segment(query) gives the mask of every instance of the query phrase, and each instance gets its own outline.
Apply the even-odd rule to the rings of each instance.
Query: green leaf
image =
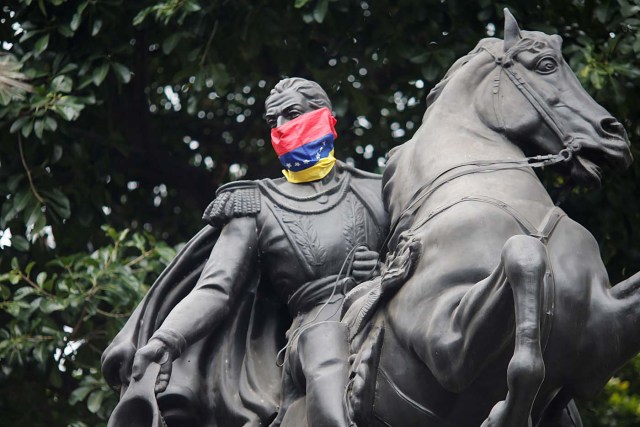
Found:
[[[68,63],[62,67],[58,72],[58,74],[65,74],[75,70],[78,68],[78,65],[74,63]]]
[[[117,78],[123,83],[128,83],[131,79],[131,71],[125,65],[118,63],[113,62],[111,65],[112,68],[116,74]]]
[[[37,201],[30,210],[25,210],[25,227],[29,228],[35,225],[39,217],[44,215],[42,211],[42,205]],[[34,228],[33,233],[38,233],[37,232]]]
[[[43,287],[46,279],[47,277],[47,273],[43,271],[44,272],[40,272],[36,277],[36,283],[41,287]]]
[[[46,346],[47,345],[39,344],[34,349],[33,354],[34,358],[40,365],[44,365],[48,355],[48,350]]]
[[[305,6],[309,1],[310,0],[295,0],[294,5],[295,8],[301,8]]]
[[[148,7],[144,9],[143,9],[133,18],[132,23],[135,27],[136,26],[140,25],[151,11],[152,7]]]
[[[94,69],[93,73],[92,74],[92,79],[93,83],[97,86],[100,86],[106,77],[109,69],[109,63],[104,61],[101,65]]]
[[[104,392],[100,390],[99,390],[92,392],[88,399],[87,404],[87,408],[88,408],[90,412],[95,413],[100,409],[104,396]]]
[[[95,387],[85,386],[81,386],[73,391],[70,395],[69,400],[70,405],[74,405],[79,402],[84,400],[87,396],[94,388]]]
[[[32,261],[28,263],[28,264],[25,268],[24,273],[28,276],[32,270],[36,263],[34,262],[36,261]]]
[[[11,127],[10,128],[10,133],[15,133],[23,127],[26,122],[31,118],[29,117],[21,117],[14,121]]]
[[[180,40],[182,36],[182,34],[178,32],[172,34],[163,41],[162,46],[163,53],[167,55],[171,53],[176,46]]]
[[[29,244],[28,240],[24,237],[20,235],[13,235],[11,239],[11,243],[14,248],[19,251],[24,252],[28,251],[30,245]]]
[[[40,10],[45,17],[47,16],[47,13],[46,8],[44,4],[44,0],[38,0],[38,6]]]
[[[21,133],[26,139],[30,135],[33,129],[34,122],[34,118],[30,118],[24,125],[21,129]]]
[[[157,246],[155,249],[162,259],[167,263],[169,262],[175,257],[176,253],[173,249],[167,246]]]
[[[82,19],[82,13],[80,12],[76,12],[73,16],[71,21],[69,25],[70,29],[75,32],[79,27],[81,23]]]
[[[47,49],[49,42],[50,36],[47,32],[47,34],[43,36],[35,42],[34,49],[35,56],[38,56]]]
[[[47,203],[47,204],[53,211],[57,215],[61,218],[65,219],[70,217],[71,211],[70,206],[70,202],[67,196],[58,189],[52,189],[50,190],[42,190],[41,194]]]
[[[51,298],[47,298],[42,300],[40,304],[40,310],[44,313],[48,314],[56,311],[60,311],[66,309],[66,304],[61,301],[63,300],[56,300]]]
[[[185,3],[183,7],[186,12],[197,12],[201,10],[201,7],[196,0],[190,0]]]
[[[30,295],[32,295],[37,291],[33,288],[28,286],[25,286],[20,288],[15,292],[14,297],[14,301],[19,301]]]
[[[44,125],[45,129],[54,132],[57,128],[57,121],[52,117],[49,116],[45,117]],[[59,160],[60,157],[58,157],[55,161]],[[58,145],[53,148],[57,147],[61,149]],[[55,150],[54,148],[54,152],[55,154]]]
[[[75,33],[73,32],[69,26],[65,25],[59,25],[57,28],[58,32],[63,36],[67,38],[73,37]]]
[[[73,82],[71,78],[64,75],[59,75],[53,79],[52,84],[52,90],[56,92],[60,92],[67,93],[71,92],[73,86]]]
[[[314,20],[319,23],[322,23],[325,19],[328,8],[328,0],[319,0],[314,9],[313,14]]]
[[[14,210],[17,212],[24,210],[27,205],[35,200],[35,198],[29,188],[23,188],[15,195],[14,202]]]
[[[51,108],[54,112],[58,113],[61,117],[68,121],[72,121],[78,118],[81,112],[85,105],[75,102],[78,98],[68,96],[64,96],[59,98],[56,104],[54,104]]]
[[[36,119],[34,123],[34,132],[37,138],[42,139],[44,127],[44,120],[42,119]]]
[[[7,187],[10,193],[15,193],[20,183],[25,177],[25,175],[21,174],[16,174],[18,175],[13,175],[7,178]]]
[[[93,23],[91,34],[91,35],[95,37],[100,31],[102,27],[103,23],[104,22],[100,19],[95,19],[95,21]]]

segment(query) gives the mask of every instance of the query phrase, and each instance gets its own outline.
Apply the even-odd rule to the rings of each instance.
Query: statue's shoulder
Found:
[[[382,175],[364,171],[356,168],[344,162],[340,162],[338,166],[343,172],[351,175],[351,187],[357,191],[359,190],[364,191],[373,191],[376,195],[381,192],[382,184]]]
[[[374,186],[377,181],[378,186],[382,179],[382,175],[374,173],[364,171],[356,168],[344,162],[338,161],[337,164],[340,169],[350,174],[354,178],[358,180],[362,180],[364,182],[370,181]]]
[[[213,226],[219,227],[225,224],[233,218],[257,215],[261,210],[260,192],[257,181],[240,180],[225,184],[218,188],[215,198],[204,211],[203,220],[207,223]]]

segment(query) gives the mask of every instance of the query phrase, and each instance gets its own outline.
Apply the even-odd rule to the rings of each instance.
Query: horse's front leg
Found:
[[[515,350],[507,369],[508,393],[506,399],[495,405],[482,426],[531,426],[531,411],[535,398],[544,379],[545,369],[541,346],[542,305],[545,275],[547,275],[549,262],[545,246],[535,238],[528,236],[514,236],[507,241],[502,251],[502,261],[507,279],[513,292],[515,312]]]

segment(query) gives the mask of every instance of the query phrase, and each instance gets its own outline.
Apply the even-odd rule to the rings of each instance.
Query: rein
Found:
[[[407,215],[412,214],[422,205],[417,204],[432,195],[431,194],[444,185],[460,177],[477,173],[530,168],[539,168],[569,161],[572,159],[574,150],[568,147],[556,154],[540,155],[511,160],[492,160],[465,162],[454,166],[442,172],[432,180],[422,185],[413,195],[409,204],[391,226],[386,238],[381,247],[383,248],[388,244],[398,225]],[[447,174],[457,169],[470,166],[477,166],[474,168],[465,170],[455,173],[439,182],[437,181]]]

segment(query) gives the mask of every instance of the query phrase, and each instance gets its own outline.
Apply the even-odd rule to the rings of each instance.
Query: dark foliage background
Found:
[[[199,216],[219,185],[230,180],[279,176],[278,162],[270,149],[268,127],[262,122],[264,98],[282,76],[302,76],[318,81],[330,94],[338,120],[337,155],[363,169],[381,171],[388,150],[408,139],[418,126],[425,108],[425,96],[456,58],[470,51],[481,37],[501,36],[502,8],[508,6],[524,28],[561,34],[565,41],[564,55],[589,92],[626,125],[633,143],[640,137],[637,78],[640,74],[640,0],[493,1],[327,0],[176,0],[127,2],[123,0],[27,0],[3,2],[0,11],[0,187],[0,411],[7,426],[77,426],[102,424],[117,398],[99,377],[99,354],[173,253],[173,247],[189,238],[201,226]],[[562,208],[596,235],[613,283],[640,269],[640,192],[638,188],[640,168],[637,163],[628,171],[608,170],[601,190],[585,190],[546,170],[545,183]],[[634,426],[640,424],[638,361],[609,383],[599,403],[580,403],[587,426]]]

